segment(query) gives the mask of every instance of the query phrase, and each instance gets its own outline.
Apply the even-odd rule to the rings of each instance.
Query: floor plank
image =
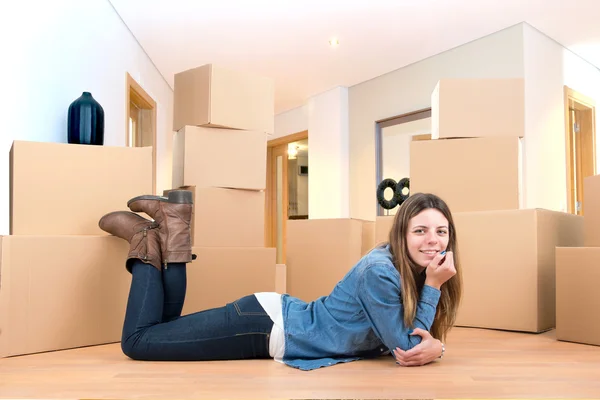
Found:
[[[233,398],[246,399],[269,398],[277,399],[342,398],[432,398],[600,398],[600,347],[556,341],[554,331],[538,334],[531,334],[456,327],[450,334],[445,359],[423,367],[399,368],[391,357],[349,363],[307,372],[297,370],[270,360],[212,362],[138,362],[127,359],[121,352],[118,344],[114,344],[9,358],[0,360],[0,398],[92,398],[96,399],[113,398],[145,399],[160,398]]]

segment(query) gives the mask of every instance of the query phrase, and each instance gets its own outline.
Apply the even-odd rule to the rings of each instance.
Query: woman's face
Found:
[[[442,251],[446,250],[449,239],[449,225],[447,220],[439,210],[431,208],[424,210],[410,220],[408,224],[407,235],[407,245],[410,258],[421,267],[426,268],[437,254]]]

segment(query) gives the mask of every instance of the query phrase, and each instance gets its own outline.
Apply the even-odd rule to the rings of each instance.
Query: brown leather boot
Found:
[[[99,227],[103,230],[113,235],[126,240],[130,243],[130,248],[126,262],[126,268],[131,274],[131,267],[134,259],[138,259],[145,263],[149,264],[161,271],[161,253],[160,242],[157,223],[146,219],[137,214],[127,211],[116,211],[104,215],[99,221]]]
[[[191,221],[193,204],[191,191],[181,190],[170,191],[167,197],[148,195],[138,196],[129,200],[127,204],[131,211],[138,212],[143,212],[150,216],[158,225],[158,231],[160,239],[162,255],[162,261],[165,267],[167,263],[189,263],[196,257],[192,255],[191,236]]]

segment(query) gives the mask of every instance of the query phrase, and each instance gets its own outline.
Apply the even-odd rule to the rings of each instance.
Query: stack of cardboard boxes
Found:
[[[0,357],[71,348],[120,341],[121,332],[131,278],[124,265],[129,246],[124,240],[109,235],[98,227],[99,218],[108,212],[127,209],[126,204],[131,197],[152,192],[152,148],[135,148],[14,141],[10,153],[10,235],[1,237],[0,288]]]
[[[556,327],[556,308],[555,248],[579,246],[583,243],[583,217],[541,209],[524,209],[522,198],[522,142],[525,135],[524,79],[449,79],[439,81],[432,95],[432,140],[412,141],[410,151],[410,165],[411,193],[424,192],[435,193],[447,202],[453,214],[458,240],[458,254],[463,276],[463,294],[456,325],[461,326],[532,332],[540,332]],[[379,217],[376,222],[376,241],[385,240],[392,222],[392,217]]]
[[[600,309],[600,292],[597,287],[600,280],[600,175],[584,178],[584,240],[583,247],[572,247],[568,248],[560,247],[556,248],[556,338],[561,340],[589,344],[600,345],[600,319],[597,314]]]
[[[192,190],[194,199],[192,230],[193,253],[198,257],[188,266],[188,289],[183,314],[223,305],[245,295],[263,291],[275,291],[276,273],[276,253],[274,248],[265,248],[265,206],[267,134],[274,131],[274,83],[269,79],[245,73],[233,71],[210,64],[175,74],[173,129],[175,133],[173,144],[173,188]]]

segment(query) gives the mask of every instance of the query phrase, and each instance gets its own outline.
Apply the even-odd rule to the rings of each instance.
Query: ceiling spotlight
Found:
[[[296,159],[296,157],[298,154],[298,152],[299,146],[295,145],[295,143],[289,143],[288,146],[288,159]]]
[[[337,38],[333,38],[329,40],[329,44],[333,47],[335,47],[339,45],[339,40]]]

